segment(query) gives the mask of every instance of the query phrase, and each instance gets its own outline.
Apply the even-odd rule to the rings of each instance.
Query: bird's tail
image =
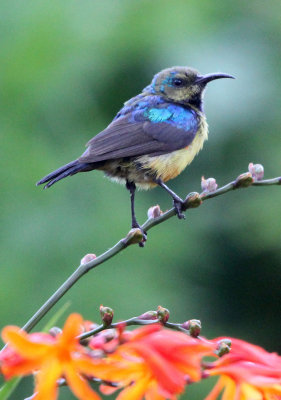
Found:
[[[75,160],[67,164],[52,172],[46,176],[36,183],[36,187],[42,184],[47,183],[44,187],[44,189],[48,188],[60,180],[73,175],[79,172],[90,171],[88,170],[94,169],[93,164],[87,163],[82,163],[77,160]]]

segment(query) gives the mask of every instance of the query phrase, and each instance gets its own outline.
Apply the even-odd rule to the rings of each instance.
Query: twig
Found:
[[[147,320],[143,320],[138,318],[138,317],[134,317],[129,319],[115,323],[109,324],[111,325],[106,326],[102,324],[93,329],[82,334],[77,337],[82,341],[104,330],[117,328],[120,326],[124,325],[128,326],[139,325],[149,325],[157,323],[161,322],[160,321],[159,319]]]
[[[110,249],[96,258],[87,263],[78,265],[79,266],[74,272],[28,321],[23,327],[22,329],[29,332],[73,285],[84,275],[91,270],[95,268],[120,252],[130,245],[142,242],[142,233],[140,229],[132,229],[125,238],[122,239]],[[198,207],[203,202],[214,197],[216,197],[235,189],[252,186],[275,185],[281,185],[281,177],[271,179],[255,181],[250,173],[246,173],[241,175],[235,180],[216,190],[211,192],[204,192],[200,194],[195,192],[189,194],[184,201],[183,211],[192,208]],[[156,218],[150,218],[142,225],[142,229],[146,231],[172,217],[176,214],[175,208],[173,208]]]

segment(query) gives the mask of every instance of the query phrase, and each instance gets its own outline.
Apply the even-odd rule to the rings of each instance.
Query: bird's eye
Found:
[[[179,78],[174,78],[173,81],[173,85],[177,87],[180,87],[184,85],[184,83],[183,79]]]

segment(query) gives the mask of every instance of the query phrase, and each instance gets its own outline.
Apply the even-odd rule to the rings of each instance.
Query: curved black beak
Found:
[[[225,78],[235,79],[235,77],[231,75],[222,73],[210,73],[212,74],[208,74],[201,76],[203,75],[198,75],[197,79],[196,79],[195,83],[197,83],[205,85],[211,81],[218,79]]]

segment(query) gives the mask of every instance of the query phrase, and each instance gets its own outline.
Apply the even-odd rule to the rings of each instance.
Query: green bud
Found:
[[[202,326],[201,323],[201,321],[196,319],[192,319],[188,321],[187,321],[184,323],[182,325],[183,328],[188,330],[190,335],[191,336],[196,338],[200,334]]]
[[[165,324],[168,320],[170,315],[170,313],[168,309],[161,307],[163,306],[158,306],[157,311],[157,316],[160,321],[161,322]]]
[[[231,350],[231,340],[226,338],[221,340],[217,343],[217,348],[215,352],[219,357],[221,357],[226,354],[228,354]]]
[[[113,319],[114,313],[113,309],[109,308],[111,307],[106,307],[102,305],[100,307],[100,313],[103,324],[105,327],[109,327],[111,324]]]
[[[235,181],[234,186],[236,188],[245,188],[251,186],[254,181],[254,180],[251,173],[249,172],[245,173],[244,173],[240,175],[239,175]]]
[[[143,234],[141,230],[142,229],[136,228],[132,228],[127,235],[124,240],[124,243],[128,246],[132,244],[134,244],[141,243],[143,239]]]
[[[199,193],[197,192],[193,192],[189,193],[184,201],[185,210],[186,209],[191,208],[195,208],[199,207],[202,203],[202,200]]]

